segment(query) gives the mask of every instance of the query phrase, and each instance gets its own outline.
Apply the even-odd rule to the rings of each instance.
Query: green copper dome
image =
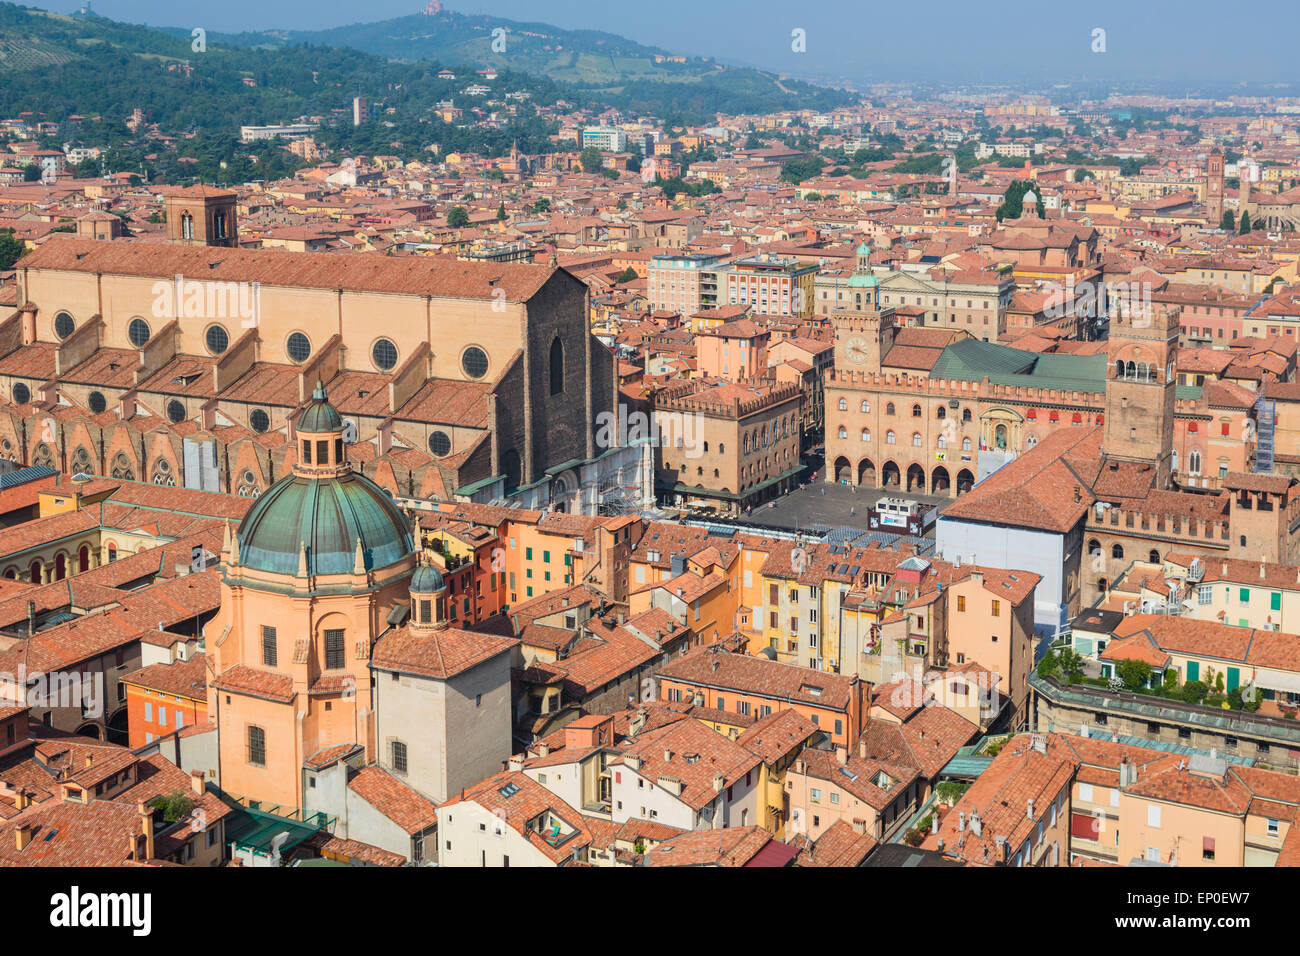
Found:
[[[311,400],[306,406],[296,426],[297,431],[311,433],[323,433],[343,430],[343,421],[338,411],[329,402],[322,382],[318,381]]]
[[[849,288],[875,288],[880,285],[879,281],[873,273],[854,273],[849,279],[847,284]]]
[[[354,571],[357,542],[360,538],[366,570],[375,570],[395,564],[413,552],[413,542],[406,519],[386,492],[362,474],[350,473],[338,478],[314,479],[289,475],[279,480],[257,499],[246,515],[239,529],[240,563],[245,567],[280,574],[297,575],[301,545],[305,542],[309,575],[349,574]]]

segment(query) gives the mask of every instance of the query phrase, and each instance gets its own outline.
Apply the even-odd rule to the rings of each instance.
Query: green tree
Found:
[[[659,186],[668,200],[674,200],[678,194],[685,193],[689,196],[695,197],[712,194],[721,191],[719,187],[710,180],[700,180],[687,182],[678,175],[669,179],[656,178],[655,184]]]
[[[542,213],[549,212],[551,207],[551,200],[547,197],[542,197],[535,202],[532,207],[532,211],[535,213]]]
[[[182,790],[177,790],[168,794],[159,796],[150,801],[151,808],[162,813],[165,823],[174,823],[188,817],[196,805],[196,801],[192,797]]]
[[[14,263],[24,254],[25,248],[22,242],[16,238],[13,230],[0,231],[0,270],[7,270],[13,267]]]
[[[23,170],[24,182],[35,182],[40,180],[42,176],[41,168],[35,164],[28,163]]]
[[[1188,703],[1197,704],[1203,701],[1209,692],[1209,687],[1205,682],[1198,680],[1185,682],[1182,688],[1182,696],[1184,701]]]
[[[1239,234],[1243,235],[1248,234],[1251,230],[1251,222],[1248,210],[1243,210],[1240,219]]]
[[[497,168],[492,168],[486,172],[486,179],[494,181],[504,181],[505,175],[501,169]]]
[[[579,160],[584,171],[588,173],[594,173],[603,168],[604,164],[602,153],[597,147],[586,147],[579,153]]]
[[[452,228],[461,228],[469,225],[470,221],[468,212],[464,206],[456,205],[450,210],[447,217],[448,226]]]
[[[1058,655],[1060,670],[1071,684],[1083,674],[1083,658],[1071,648],[1062,648]]]
[[[496,215],[497,222],[503,222],[508,218],[506,210],[504,205],[504,201],[500,201]]]
[[[1045,678],[1054,678],[1059,672],[1059,659],[1055,653],[1048,653],[1040,660],[1036,670],[1039,676]]]
[[[1134,659],[1126,659],[1119,662],[1116,666],[1116,672],[1128,690],[1135,691],[1145,686],[1151,678],[1151,668],[1149,664],[1143,661]]]
[[[999,205],[995,214],[998,221],[1019,218],[1023,211],[1023,200],[1026,193],[1034,191],[1037,196],[1034,182],[1025,180],[1013,180],[1009,185],[1005,194],[1003,203]],[[1037,210],[1040,217],[1045,215],[1045,206],[1040,195],[1037,199]]]
[[[818,155],[807,159],[791,160],[783,164],[780,176],[781,180],[788,183],[796,184],[820,174],[824,166],[824,161]]]
[[[629,266],[617,275],[614,280],[617,284],[623,284],[634,281],[639,277],[634,267]]]
[[[1230,210],[1225,210],[1223,214],[1219,228],[1228,231],[1234,231],[1236,228],[1234,213]]]
[[[629,172],[640,173],[642,166],[641,159],[636,156],[630,156],[626,164],[626,168]]]

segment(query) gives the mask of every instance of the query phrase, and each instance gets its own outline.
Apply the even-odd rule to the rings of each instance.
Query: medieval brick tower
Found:
[[[165,197],[165,215],[168,241],[175,244],[216,246],[238,248],[238,231],[235,192],[200,185],[177,190]]]
[[[1222,152],[1216,148],[1208,157],[1207,168],[1207,182],[1206,217],[1211,228],[1217,228],[1222,221],[1224,210],[1224,198],[1223,194],[1224,180],[1224,158]]]
[[[1153,464],[1156,469],[1155,487],[1167,488],[1171,474],[1179,323],[1179,309],[1150,309],[1134,313],[1121,309],[1112,316],[1108,345],[1104,454],[1109,459]]]

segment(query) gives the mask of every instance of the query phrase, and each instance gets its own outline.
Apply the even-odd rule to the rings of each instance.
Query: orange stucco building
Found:
[[[387,494],[367,478],[352,471],[343,455],[342,420],[319,384],[297,424],[298,464],[263,494],[222,548],[222,609],[209,626],[208,652],[215,664],[207,704],[218,725],[222,785],[228,792],[284,807],[303,807],[302,768],[313,756],[338,747],[364,747],[367,761],[376,759],[368,652],[396,609],[408,607],[409,581],[416,562],[409,525]]]

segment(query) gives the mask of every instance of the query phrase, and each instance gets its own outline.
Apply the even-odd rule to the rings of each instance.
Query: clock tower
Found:
[[[880,305],[880,283],[873,273],[870,264],[870,246],[864,241],[856,251],[856,267],[847,284],[849,293],[849,308],[832,313],[831,320],[835,333],[835,368],[847,371],[879,372],[883,359],[893,344],[896,326],[893,308],[882,309]]]
[[[867,311],[857,311],[843,310],[831,313],[831,321],[835,337],[834,365],[836,369],[849,372],[880,373],[883,360],[893,346],[896,330],[895,316],[892,308]]]

